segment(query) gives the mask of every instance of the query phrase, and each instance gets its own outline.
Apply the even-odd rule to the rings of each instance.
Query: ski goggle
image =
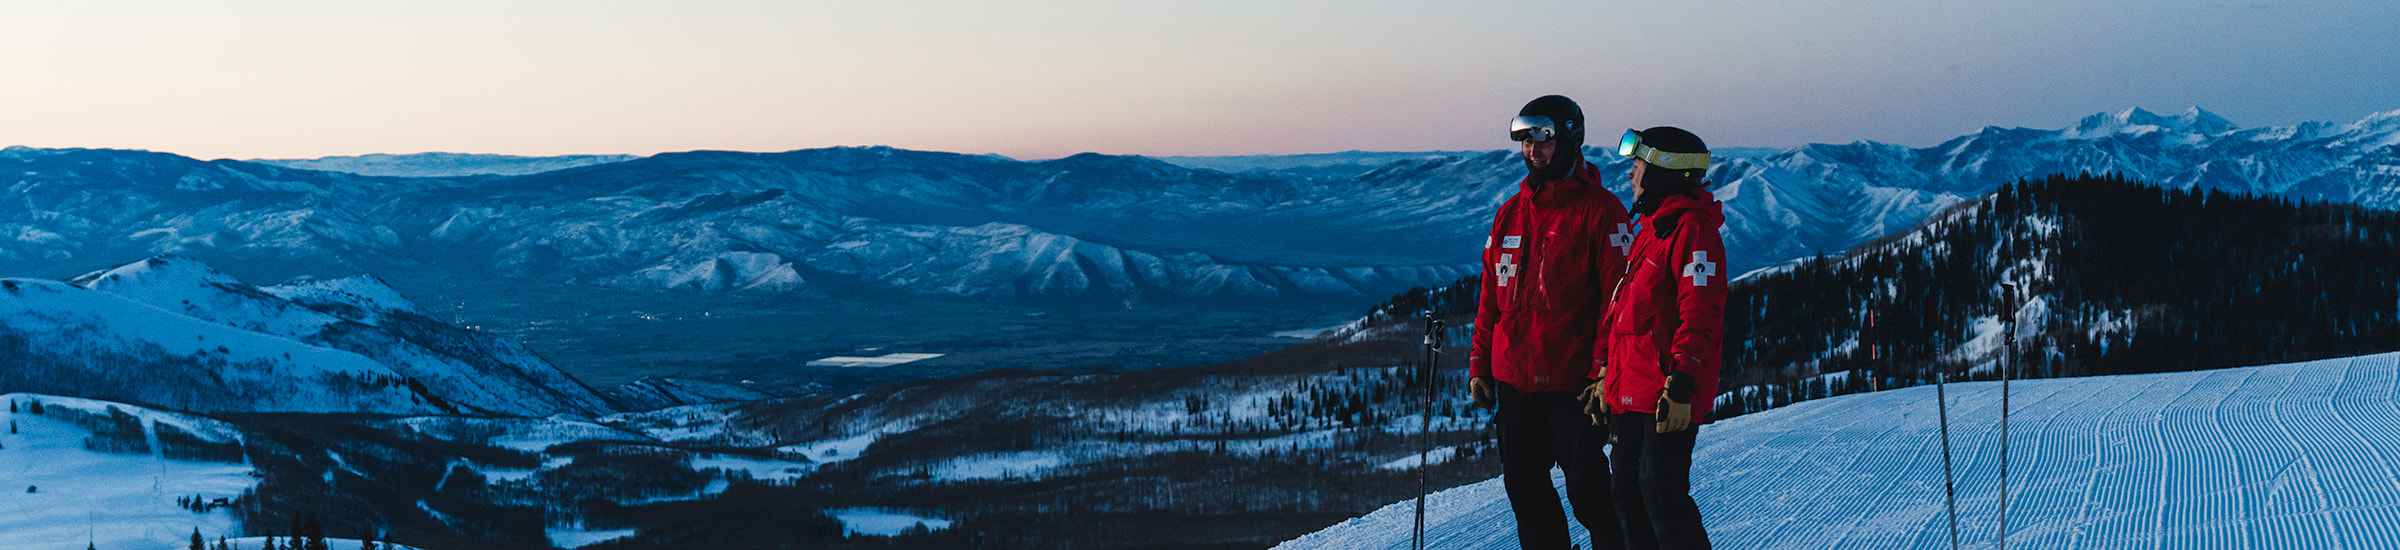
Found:
[[[1564,135],[1575,133],[1572,121],[1560,124],[1545,116],[1517,116],[1512,119],[1509,135],[1513,141],[1528,141],[1541,142],[1550,141]]]
[[[1653,148],[1642,142],[1639,131],[1628,129],[1621,138],[1618,150],[1620,156],[1640,159],[1654,166],[1671,169],[1705,169],[1709,162],[1709,153],[1678,153],[1663,151]]]

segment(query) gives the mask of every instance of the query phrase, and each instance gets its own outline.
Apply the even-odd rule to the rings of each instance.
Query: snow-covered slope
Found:
[[[80,550],[90,543],[100,548],[179,548],[196,528],[208,540],[240,534],[232,510],[204,505],[217,499],[235,499],[258,483],[239,452],[212,460],[177,458],[183,446],[162,442],[195,441],[216,444],[240,444],[239,429],[215,420],[121,404],[40,394],[12,393],[0,395],[16,412],[0,411],[11,428],[0,434],[0,490],[0,547],[31,550]],[[178,498],[199,497],[206,511],[196,512],[178,504]],[[30,409],[38,400],[47,414],[34,414]],[[98,447],[114,450],[94,450],[94,438],[109,442]]]
[[[2018,382],[2013,385],[2008,452],[2007,544],[2024,548],[2385,548],[2400,545],[2400,417],[2399,352],[2377,355],[2222,370]],[[1729,420],[1703,429],[1693,468],[1693,489],[1717,548],[1934,548],[1948,545],[1941,450],[1932,386],[1811,401]],[[2000,383],[1982,382],[1949,386],[1961,541],[1973,547],[1992,548],[2000,536]],[[1433,498],[1428,521],[1432,548],[1514,549],[1513,520],[1497,479],[1450,490]],[[1286,550],[1408,548],[1414,504],[1403,502],[1277,546]]]
[[[71,283],[33,279],[0,279],[0,347],[12,360],[0,367],[8,375],[0,388],[72,395],[214,412],[355,412],[418,413],[444,411],[539,416],[559,413],[602,414],[615,410],[606,400],[515,342],[434,322],[388,286],[369,276],[261,288],[244,283],[190,258],[165,256],[88,274]]]
[[[679,406],[734,401],[747,401],[772,398],[773,394],[740,385],[683,378],[646,377],[606,390],[605,394],[627,411],[647,411]]]

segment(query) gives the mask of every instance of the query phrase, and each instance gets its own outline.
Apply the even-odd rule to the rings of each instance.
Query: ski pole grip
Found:
[[[1429,350],[1438,351],[1442,346],[1444,327],[1444,322],[1436,317],[1433,311],[1429,310],[1426,313],[1426,322],[1424,332],[1424,344]]]

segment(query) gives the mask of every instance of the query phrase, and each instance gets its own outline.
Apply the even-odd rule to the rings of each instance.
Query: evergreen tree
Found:
[[[1737,392],[1716,417],[1725,418],[1807,399],[1929,383],[1944,357],[1973,337],[1973,319],[2012,318],[2023,300],[2009,301],[1996,290],[2002,280],[2027,284],[2025,296],[2042,298],[2048,312],[2017,328],[2020,377],[2058,377],[2219,368],[2400,350],[2400,290],[2389,284],[2400,261],[2400,214],[2349,205],[2242,196],[2211,189],[2163,190],[2113,175],[2027,179],[1966,202],[1908,232],[1882,237],[1841,255],[1806,261],[1734,284],[1726,308],[1724,390]],[[1860,378],[1828,382],[1810,378],[1844,370]]]
[[[190,537],[190,542],[188,546],[188,550],[206,550],[206,544],[198,529],[195,527]]]
[[[376,535],[375,530],[371,525],[365,529],[361,539],[361,550],[375,550]]]
[[[306,540],[303,550],[330,550],[326,541],[323,527],[317,515],[312,513],[306,516],[304,527]]]

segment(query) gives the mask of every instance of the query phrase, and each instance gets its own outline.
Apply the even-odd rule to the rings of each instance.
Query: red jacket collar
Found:
[[[1714,198],[1712,193],[1704,189],[1694,189],[1681,193],[1661,198],[1656,214],[1662,216],[1679,214],[1691,210],[1702,210],[1721,216],[1721,203]]]
[[[1598,168],[1594,164],[1578,159],[1580,166],[1565,179],[1536,182],[1529,176],[1520,180],[1520,192],[1544,206],[1556,206],[1551,202],[1543,200],[1545,193],[1554,194],[1580,190],[1588,187],[1597,189],[1601,183]]]

